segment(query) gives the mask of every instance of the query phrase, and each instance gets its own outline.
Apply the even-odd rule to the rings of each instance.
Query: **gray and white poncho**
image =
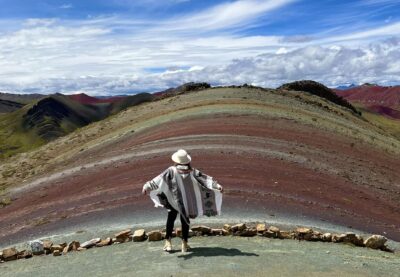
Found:
[[[222,198],[222,194],[219,190],[221,186],[211,177],[202,173],[198,169],[187,170],[181,170],[176,167],[182,167],[179,165],[177,166],[172,166],[150,181],[143,186],[143,190],[150,191],[150,197],[155,204],[155,207],[164,207],[170,210],[172,208],[179,212],[188,223],[190,223],[189,218],[193,218],[204,215],[209,216],[221,215]]]

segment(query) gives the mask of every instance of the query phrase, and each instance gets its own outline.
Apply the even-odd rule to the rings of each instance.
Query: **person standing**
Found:
[[[166,241],[163,250],[168,252],[172,251],[172,234],[175,221],[179,213],[182,229],[182,252],[187,252],[190,248],[188,241],[190,220],[202,215],[209,216],[221,215],[222,197],[223,187],[211,177],[192,167],[190,155],[184,150],[180,149],[174,153],[171,157],[174,164],[153,179],[144,184],[142,192],[145,196],[149,192],[150,197],[154,203],[156,207],[163,207],[168,210],[168,214],[166,226]]]

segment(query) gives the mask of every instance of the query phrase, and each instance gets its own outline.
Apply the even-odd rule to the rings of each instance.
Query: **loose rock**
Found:
[[[102,247],[106,246],[111,245],[113,241],[112,240],[111,238],[105,238],[107,239],[102,239],[98,244],[97,242],[96,247]]]
[[[77,241],[73,241],[67,245],[63,250],[63,254],[69,253],[68,252],[73,250],[75,251],[80,247],[80,243]]]
[[[311,240],[313,234],[313,230],[309,228],[306,228],[303,227],[295,229],[296,239],[301,240]]]
[[[383,236],[379,235],[373,235],[371,236],[365,240],[364,245],[369,248],[376,249],[382,249],[386,248],[385,245],[386,241],[387,243],[387,238]]]
[[[44,254],[44,249],[43,242],[39,240],[37,240],[29,242],[29,244],[31,248],[33,255],[40,255]]]
[[[227,224],[224,224],[223,229],[229,232],[231,232],[231,225]]]
[[[91,240],[85,242],[80,245],[81,248],[84,248],[88,249],[94,246],[102,240],[99,238],[95,238]]]
[[[146,235],[148,236],[148,240],[151,241],[159,241],[163,239],[162,234],[160,231],[151,231]]]
[[[57,251],[62,252],[65,247],[62,247],[64,246],[57,244],[53,244],[55,245],[52,245],[50,250],[53,254],[54,251]]]
[[[223,229],[221,229],[215,228],[217,229],[212,229],[211,231],[211,235],[220,236],[224,235],[225,231],[226,233],[227,231]]]
[[[257,224],[256,229],[258,233],[265,233],[263,232],[267,231],[266,224],[260,223],[261,224]]]
[[[13,248],[8,248],[1,251],[3,252],[2,257],[3,255],[3,260],[5,261],[9,261],[16,260],[18,257],[18,253],[17,249]]]
[[[239,232],[239,235],[242,236],[247,237],[251,237],[257,235],[257,229],[255,228],[247,228],[244,230]]]
[[[123,231],[122,231],[116,234],[115,235],[116,238],[115,241],[121,243],[127,242],[132,240],[132,233],[130,229],[128,229]]]
[[[242,231],[246,229],[247,227],[245,223],[241,223],[239,224],[234,225],[231,227],[231,231],[234,232]]]
[[[53,252],[53,256],[61,256],[61,251],[58,250],[54,250]]]
[[[264,232],[264,236],[272,238],[279,238],[280,236],[280,230],[279,228],[274,226],[270,226],[266,232]]]
[[[211,228],[207,226],[201,225],[203,226],[195,226],[190,229],[195,233],[200,233],[201,235],[210,234],[211,234]]]
[[[43,247],[45,251],[47,250],[51,250],[51,246],[53,245],[53,242],[49,240],[45,240],[41,241],[43,242]]]
[[[279,234],[279,238],[282,239],[294,239],[295,237],[295,233],[288,231],[280,231]]]
[[[19,252],[18,255],[18,259],[27,259],[32,257],[33,256],[32,251],[28,250],[23,250]]]
[[[322,241],[327,242],[332,242],[332,234],[330,233],[324,233],[322,236]]]
[[[146,234],[144,229],[138,229],[140,230],[136,230],[133,235],[133,241],[136,242],[140,242],[146,240]]]

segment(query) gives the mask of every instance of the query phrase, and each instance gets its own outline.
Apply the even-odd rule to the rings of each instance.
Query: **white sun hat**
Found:
[[[191,158],[190,156],[185,150],[181,149],[180,149],[171,156],[172,160],[176,163],[181,164],[189,164],[191,162]]]

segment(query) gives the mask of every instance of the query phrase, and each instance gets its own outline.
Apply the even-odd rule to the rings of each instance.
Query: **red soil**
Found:
[[[400,86],[387,87],[371,85],[364,85],[356,87],[346,90],[334,90],[337,95],[341,96],[347,100],[351,102],[357,102],[370,105],[379,105],[389,107],[396,108],[400,107]]]
[[[92,97],[83,93],[82,93],[80,94],[69,95],[69,98],[82,104],[92,104],[107,103],[111,103],[119,101],[125,97],[114,97],[100,98]]]
[[[70,165],[79,165],[128,153],[137,153],[137,156],[94,167],[44,183],[33,191],[22,193],[8,206],[0,210],[0,240],[15,236],[27,229],[32,233],[39,229],[42,219],[57,224],[87,220],[85,215],[95,214],[100,216],[111,209],[138,214],[154,208],[149,198],[141,195],[141,186],[171,164],[170,155],[175,149],[184,148],[191,153],[194,166],[215,177],[225,188],[223,209],[244,208],[260,212],[281,211],[296,216],[304,215],[370,232],[383,234],[400,242],[400,158],[373,149],[370,145],[356,144],[352,140],[286,119],[271,119],[253,116],[241,116],[221,115],[217,117],[193,118],[171,122],[132,135],[117,142],[81,154]]]
[[[367,107],[368,110],[378,114],[383,115],[387,117],[389,117],[393,119],[400,119],[400,110],[396,110],[389,107],[387,107],[379,105],[373,105]]]

